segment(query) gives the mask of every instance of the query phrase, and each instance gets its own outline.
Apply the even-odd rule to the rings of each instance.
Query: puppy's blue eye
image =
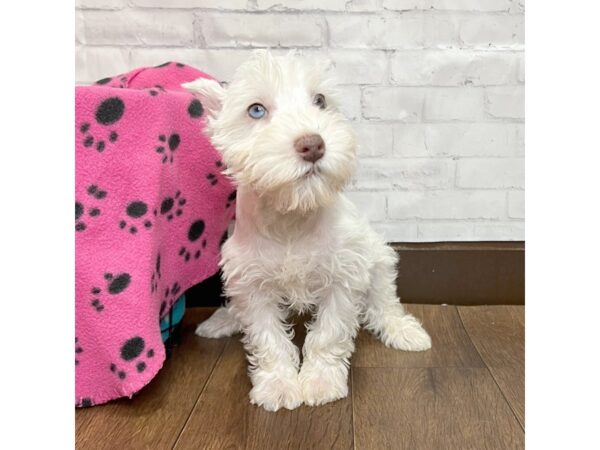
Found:
[[[249,106],[248,110],[248,114],[251,118],[256,119],[260,119],[264,117],[267,113],[267,110],[262,104],[256,103]]]

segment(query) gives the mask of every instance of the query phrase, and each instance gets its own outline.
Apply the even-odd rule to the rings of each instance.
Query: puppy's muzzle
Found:
[[[295,140],[294,145],[296,151],[305,161],[313,163],[322,158],[325,152],[325,144],[321,136],[317,134],[308,135],[302,136]]]

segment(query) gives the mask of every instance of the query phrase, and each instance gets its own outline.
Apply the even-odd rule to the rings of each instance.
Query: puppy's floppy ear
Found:
[[[193,93],[198,94],[201,100],[203,105],[209,116],[214,117],[218,114],[222,107],[225,95],[225,87],[215,80],[206,78],[200,78],[194,81],[182,84],[181,86],[185,89]]]

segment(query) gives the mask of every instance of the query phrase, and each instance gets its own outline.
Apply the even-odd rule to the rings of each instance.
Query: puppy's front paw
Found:
[[[387,323],[381,337],[385,345],[401,350],[410,351],[423,351],[431,348],[431,338],[414,316],[407,314],[402,317],[392,320]]]
[[[316,406],[335,401],[339,399],[344,398],[348,395],[348,369],[344,363],[340,362],[333,364],[328,364],[318,361],[314,362],[307,359],[302,366],[299,376],[304,402],[310,406]]]
[[[283,407],[290,410],[297,408],[302,404],[302,392],[298,380],[298,375],[294,368],[293,372],[290,370],[280,373],[258,371],[253,374],[253,387],[249,394],[251,403],[262,407],[269,411],[276,411]]]

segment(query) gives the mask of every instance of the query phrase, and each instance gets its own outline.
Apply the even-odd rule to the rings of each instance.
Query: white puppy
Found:
[[[338,110],[335,87],[324,69],[312,66],[298,56],[273,57],[268,51],[258,51],[240,67],[227,87],[203,78],[183,86],[200,96],[209,117],[207,130],[238,187],[235,231],[223,246],[221,264],[229,303],[196,328],[199,336],[215,338],[231,335],[241,331],[250,366],[249,372],[253,387],[250,393],[251,402],[274,412],[282,407],[293,409],[302,404],[319,405],[347,396],[349,365],[358,328],[362,325],[388,346],[401,350],[420,351],[431,348],[430,337],[413,316],[405,312],[396,294],[396,253],[373,230],[341,192],[352,176],[356,157],[355,137],[349,123]],[[286,320],[290,311],[313,311],[314,319],[308,326],[301,365],[298,348],[292,343],[292,327]]]

